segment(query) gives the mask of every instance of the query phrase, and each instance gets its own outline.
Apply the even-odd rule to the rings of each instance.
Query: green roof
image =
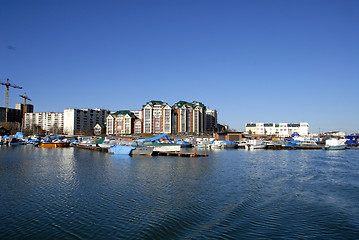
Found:
[[[127,114],[131,117],[135,117],[135,115],[131,112],[128,110],[121,110],[119,111],[114,112],[116,113],[111,114],[112,116],[119,115],[127,115]]]
[[[191,103],[184,101],[180,101],[176,103],[175,103],[173,107],[177,107],[180,108],[184,106],[182,105],[188,105],[194,108],[195,107],[205,107],[203,103],[195,101],[194,101]]]
[[[156,100],[152,100],[148,102],[144,105],[143,106],[144,108],[147,104],[154,105],[158,104],[163,106],[168,105],[166,102]]]

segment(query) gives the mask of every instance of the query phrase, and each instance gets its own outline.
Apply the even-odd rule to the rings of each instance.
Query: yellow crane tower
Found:
[[[24,129],[25,125],[25,115],[27,111],[27,102],[26,102],[27,100],[32,101],[29,97],[26,96],[26,92],[25,91],[24,95],[18,95],[24,99],[23,110],[22,108],[23,112],[22,125],[22,129]]]
[[[8,105],[9,91],[9,87],[18,88],[18,89],[22,89],[22,87],[16,85],[9,82],[9,80],[7,77],[6,82],[0,82],[0,84],[5,86],[6,87],[5,98],[6,115],[5,120],[7,123],[8,119]]]

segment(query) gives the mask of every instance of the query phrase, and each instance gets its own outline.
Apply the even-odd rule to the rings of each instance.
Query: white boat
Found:
[[[249,143],[246,141],[239,141],[238,143],[237,141],[238,147],[239,148],[243,148],[241,149],[245,148],[245,146]]]
[[[95,147],[97,146],[97,142],[96,144],[95,140],[91,139],[85,139],[79,143],[80,146],[87,147]]]
[[[262,140],[255,139],[251,139],[247,144],[246,146],[245,144],[245,149],[248,150],[261,149],[265,149],[266,147],[266,145],[264,141]]]
[[[331,139],[327,139],[325,142],[325,146],[321,147],[325,150],[345,150],[347,145],[346,144],[347,139],[337,139],[333,138]]]
[[[105,139],[103,142],[103,143],[98,144],[98,146],[104,149],[108,149],[115,145],[116,145],[116,140]]]
[[[154,145],[153,151],[156,152],[179,152],[181,149],[181,145],[177,144],[161,144],[157,145]]]

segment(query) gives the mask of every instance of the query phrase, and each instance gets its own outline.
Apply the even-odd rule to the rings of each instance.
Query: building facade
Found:
[[[217,110],[214,110],[206,109],[206,131],[208,132],[212,132],[216,131],[218,122],[217,119]]]
[[[97,123],[94,128],[94,135],[97,136],[105,135],[106,133],[106,128],[105,124],[101,124]]]
[[[63,133],[64,123],[64,113],[46,112],[39,112],[37,113],[25,113],[24,128],[24,129],[31,130],[42,130],[46,132],[47,133],[61,134]]]
[[[149,101],[144,105],[142,109],[143,125],[143,133],[157,134],[162,133],[168,133],[168,134],[172,132],[172,108],[167,103],[160,101]]]
[[[83,134],[92,134],[94,126],[98,123],[102,124],[106,123],[106,119],[110,112],[109,110],[101,109],[64,109],[64,134],[70,135]]]
[[[107,127],[106,134],[109,135],[131,134],[135,133],[135,124],[136,116],[130,111],[118,111],[109,115],[108,116],[106,120],[107,122]]]
[[[246,126],[246,131],[247,133],[263,135],[272,135],[280,137],[288,137],[295,133],[301,136],[307,136],[309,133],[309,124],[305,122],[300,122],[302,123],[281,123],[277,124],[273,123],[247,123]]]
[[[180,101],[175,103],[173,107],[173,115],[175,118],[175,125],[177,127],[173,129],[173,133],[201,133],[205,132],[206,128],[206,107],[202,103],[195,101],[191,103],[184,101]]]
[[[21,111],[25,110],[25,113],[33,113],[34,111],[34,106],[31,104],[18,103],[15,105],[15,109],[21,110]]]
[[[6,115],[6,108],[4,107],[0,107],[0,122],[10,122],[21,123],[23,118],[21,110],[8,108],[8,111]]]

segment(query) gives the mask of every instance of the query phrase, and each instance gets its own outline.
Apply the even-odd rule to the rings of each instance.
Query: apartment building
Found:
[[[106,120],[107,122],[107,128],[106,133],[107,135],[111,135],[130,134],[135,133],[135,120],[138,118],[130,111],[124,110],[126,111],[118,111],[109,115],[108,116]]]
[[[217,128],[218,121],[217,118],[217,110],[214,110],[206,109],[206,131],[211,132],[216,130]]]
[[[63,133],[64,123],[64,113],[46,112],[38,112],[36,113],[25,113],[24,128],[24,129],[33,130],[42,130],[46,132],[47,133],[61,134]]]
[[[173,129],[175,133],[201,133],[205,132],[206,124],[206,107],[200,102],[194,101],[191,103],[184,101],[180,101],[175,103],[173,107],[173,115],[175,118],[175,124],[176,128]]]
[[[110,112],[109,110],[101,109],[64,109],[64,134],[72,135],[79,134],[89,134],[93,132],[93,128],[97,123],[102,124],[106,123],[106,119]]]
[[[169,104],[162,101],[155,101],[153,100],[148,102],[144,105],[142,109],[143,125],[143,132],[146,133],[153,133],[157,134],[162,133],[171,133],[172,129],[172,109],[170,105]]]
[[[281,123],[277,124],[273,123],[246,123],[246,133],[259,134],[274,135],[280,137],[288,137],[295,133],[299,134],[301,136],[307,136],[309,133],[309,124],[305,122],[300,122],[302,123]]]

